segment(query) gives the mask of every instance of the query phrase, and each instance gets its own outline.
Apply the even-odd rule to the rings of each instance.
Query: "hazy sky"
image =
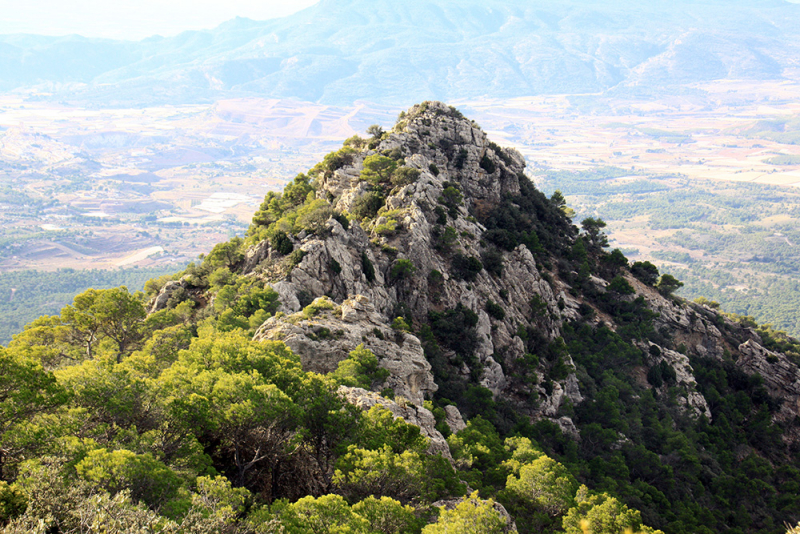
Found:
[[[0,0],[0,34],[17,33],[28,33],[50,35],[78,34],[91,37],[104,37],[120,39],[140,39],[156,34],[165,36],[174,35],[184,30],[210,28],[237,16],[260,20],[284,16],[314,4],[319,0],[83,0]]]
[[[0,34],[27,33],[50,35],[78,34],[89,37],[101,37],[138,40],[156,34],[167,36],[174,35],[186,30],[210,28],[237,16],[260,20],[284,16],[313,5],[320,0],[86,0],[0,0]],[[788,0],[797,4],[800,0]]]

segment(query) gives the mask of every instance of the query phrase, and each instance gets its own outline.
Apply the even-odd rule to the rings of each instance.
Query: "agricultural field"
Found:
[[[372,122],[371,110],[331,110],[323,106],[266,100],[230,100],[208,105],[131,109],[81,109],[7,96],[0,100],[0,272],[24,269],[151,267],[172,263],[185,263],[218,243],[243,232],[267,191],[281,189],[286,182],[357,131],[362,131]]]

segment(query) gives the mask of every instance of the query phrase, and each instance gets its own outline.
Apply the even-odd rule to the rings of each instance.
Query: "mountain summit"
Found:
[[[600,331],[625,345],[630,372],[658,374],[651,369],[663,369],[680,398],[675,400],[688,417],[714,419],[707,400],[699,390],[690,361],[693,357],[734,364],[742,373],[761,376],[767,391],[781,402],[772,419],[785,424],[784,441],[794,443],[800,436],[800,428],[793,426],[799,394],[797,367],[784,355],[767,350],[759,334],[724,317],[711,308],[671,298],[670,275],[659,278],[657,270],[646,262],[631,266],[618,251],[606,252],[601,220],[586,219],[582,234],[565,213],[562,196],[544,197],[524,173],[525,162],[519,152],[493,144],[476,124],[441,102],[426,102],[403,113],[389,133],[375,128],[371,139],[352,138],[307,174],[298,176],[283,195],[269,194],[255,216],[246,241],[250,244],[237,268],[241,274],[265,278],[279,294],[283,316],[270,319],[257,330],[256,339],[281,339],[300,355],[306,367],[328,373],[364,338],[378,347],[396,345],[399,354],[410,336],[414,347],[407,362],[389,367],[396,393],[418,402],[434,394],[462,404],[469,417],[481,413],[469,404],[470,392],[487,390],[516,416],[553,419],[563,430],[578,436],[564,403],[573,408],[584,400],[575,362],[565,341]],[[317,299],[334,307],[320,317],[306,318],[301,310]],[[345,332],[339,342],[314,337],[319,328]],[[404,326],[383,339],[371,330],[375,327],[389,329],[394,321]],[[408,332],[422,333],[421,347]]]
[[[547,199],[525,175],[522,155],[492,143],[476,124],[442,102],[425,102],[402,113],[390,131],[371,125],[366,139],[355,135],[280,192],[267,194],[246,236],[220,244],[181,274],[148,282],[145,297],[122,288],[82,293],[57,316],[39,318],[0,352],[0,460],[0,518],[12,533],[44,528],[68,533],[87,523],[121,533],[148,524],[157,532],[317,533],[328,530],[353,533],[524,532],[610,533],[675,533],[713,531],[776,532],[799,521],[800,343],[777,332],[719,312],[715,302],[689,303],[672,295],[682,283],[647,262],[630,263],[619,250],[609,251],[602,218],[587,218],[576,228],[560,192]]]

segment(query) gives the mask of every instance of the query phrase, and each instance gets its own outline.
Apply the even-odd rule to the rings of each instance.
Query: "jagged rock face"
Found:
[[[697,389],[697,384],[692,367],[687,356],[679,352],[649,342],[642,347],[649,356],[648,361],[651,366],[666,362],[676,373],[675,383],[686,391],[685,396],[679,397],[679,402],[691,413],[696,416],[705,416],[710,422],[712,418],[711,411],[705,398]],[[657,347],[657,356],[653,355],[652,347]],[[668,386],[663,386],[665,390]]]
[[[514,150],[497,148],[476,125],[441,103],[431,102],[412,108],[387,136],[371,141],[371,148],[352,152],[341,167],[317,174],[317,198],[329,200],[336,211],[350,214],[371,186],[360,176],[367,156],[388,154],[419,173],[417,180],[387,190],[384,204],[375,217],[351,221],[347,228],[330,217],[320,232],[291,236],[295,248],[303,251],[302,261],[293,266],[265,240],[247,251],[241,271],[266,278],[279,295],[283,317],[270,318],[258,331],[256,339],[282,339],[299,355],[305,368],[328,373],[360,343],[374,352],[391,375],[385,386],[418,405],[437,388],[418,339],[389,327],[396,316],[410,314],[419,325],[427,322],[430,314],[463,306],[477,315],[475,357],[481,368],[479,383],[497,396],[511,401],[522,414],[553,419],[566,433],[579,438],[575,424],[561,413],[564,403],[580,404],[584,399],[574,373],[543,388],[541,372],[538,385],[516,380],[504,371],[525,357],[526,345],[518,334],[520,325],[531,325],[548,342],[560,337],[564,321],[584,320],[580,309],[593,308],[596,322],[617,329],[615,321],[558,276],[558,269],[541,265],[526,246],[492,249],[502,257],[502,273],[480,270],[471,277],[457,276],[453,261],[456,254],[479,259],[487,250],[487,228],[480,223],[501,203],[520,192],[525,160]],[[639,343],[649,367],[666,362],[675,372],[685,409],[694,416],[712,417],[708,404],[698,389],[688,355],[725,361],[732,357],[747,373],[760,373],[771,394],[786,399],[775,419],[785,422],[800,414],[799,370],[784,357],[766,353],[757,333],[719,315],[715,310],[667,297],[627,273],[625,277],[636,293],[624,299],[642,298],[655,314],[655,330],[666,332],[671,341],[660,342],[658,356],[649,353],[651,342]],[[308,319],[298,314],[304,302],[327,294],[336,304],[336,311]],[[608,280],[592,275],[587,282],[596,294],[608,294]],[[443,192],[454,185],[464,198],[443,208]],[[411,263],[414,271],[400,276],[392,270],[402,259]],[[473,374],[466,363],[452,370],[466,378]],[[445,225],[450,228],[450,240],[445,247],[440,236]],[[489,314],[489,300],[502,308],[502,313]],[[155,303],[168,300],[169,286]],[[568,368],[575,368],[568,354],[563,358]],[[446,358],[455,355],[444,346]],[[527,400],[538,396],[538,405]],[[331,333],[321,340],[319,332]]]
[[[750,375],[760,375],[770,395],[780,403],[780,407],[771,419],[777,423],[788,423],[800,415],[800,368],[789,360],[785,355],[767,350],[761,344],[761,338],[755,330],[737,323],[706,306],[679,301],[665,297],[653,288],[645,285],[630,276],[629,281],[648,303],[649,307],[658,314],[655,320],[656,327],[670,331],[676,344],[686,346],[686,352],[701,358],[710,358],[725,362],[727,357],[733,357],[737,366]],[[678,385],[684,387],[685,395],[680,399],[687,409],[697,416],[702,415],[711,420],[712,416],[707,401],[699,391],[688,356],[660,345],[660,357],[649,357],[651,366],[666,361],[676,372]],[[790,443],[800,440],[800,432],[793,428],[783,438]]]
[[[202,307],[208,303],[208,298],[204,291],[194,287],[186,277],[179,280],[174,280],[166,282],[159,292],[153,299],[150,305],[148,312],[150,314],[163,310],[169,307],[171,301],[182,301],[189,300]]]
[[[307,317],[300,313],[269,318],[256,332],[254,340],[281,340],[300,356],[303,369],[326,374],[336,370],[338,363],[346,358],[350,352],[360,345],[372,351],[379,359],[379,365],[389,371],[390,375],[383,387],[391,387],[397,396],[401,396],[418,405],[422,405],[425,395],[432,395],[437,388],[431,373],[431,365],[425,358],[419,339],[410,334],[387,327],[385,319],[377,313],[367,297],[357,295],[331,310],[323,310],[313,317]],[[311,304],[317,304],[324,297]]]
[[[380,405],[387,409],[394,415],[395,419],[400,418],[407,423],[418,426],[422,435],[430,440],[428,452],[432,454],[440,454],[452,464],[453,460],[447,443],[443,435],[435,428],[436,422],[432,413],[424,407],[404,402],[399,404],[376,393],[360,388],[341,386],[339,391],[349,403],[359,407],[366,411],[376,405]]]
[[[356,332],[324,343],[312,342],[301,331],[311,325],[288,325],[285,320],[270,319],[258,332],[258,339],[284,339],[310,369],[330,369],[362,335],[368,340],[375,339],[368,331],[390,323],[402,301],[416,318],[426,319],[429,311],[440,311],[462,305],[478,314],[476,355],[483,369],[481,384],[499,396],[508,385],[499,357],[511,361],[524,355],[524,345],[516,333],[518,324],[527,324],[532,314],[531,299],[535,297],[546,306],[537,325],[548,340],[558,336],[561,319],[575,316],[574,307],[561,306],[551,284],[544,280],[532,254],[524,245],[503,254],[502,276],[495,276],[483,270],[471,281],[455,279],[450,262],[455,251],[471,257],[480,257],[485,227],[469,214],[486,212],[499,203],[505,195],[519,193],[524,161],[519,153],[492,145],[477,126],[452,112],[446,105],[434,102],[412,108],[403,127],[398,127],[372,150],[362,151],[350,164],[321,177],[317,198],[333,198],[337,211],[348,212],[367,187],[360,174],[366,156],[399,149],[406,155],[403,164],[420,172],[416,182],[394,189],[385,200],[386,210],[393,211],[399,229],[391,235],[380,236],[375,228],[382,223],[381,214],[368,226],[352,221],[347,230],[332,217],[321,235],[309,235],[295,243],[305,254],[301,262],[282,278],[269,277],[280,296],[282,312],[298,312],[300,293],[315,297],[326,294],[342,306],[356,295],[366,297],[380,316],[361,323],[349,323],[345,329],[340,323],[320,324],[332,331]],[[457,234],[450,251],[437,250],[435,244],[436,208],[447,184],[456,183],[463,194],[463,202],[447,223]],[[280,259],[265,241],[247,251],[244,272],[275,273],[274,264]],[[406,374],[393,384],[404,383],[396,392],[417,402],[425,392],[433,391],[432,381],[425,380],[412,387]],[[400,259],[411,261],[417,272],[399,281],[390,275],[392,266]],[[502,306],[506,316],[501,320],[490,317],[484,309],[489,300]],[[392,352],[379,343],[369,342],[365,345],[382,358]],[[370,281],[365,273],[364,258],[374,266],[374,280]],[[441,281],[429,278],[430,272],[441,272]]]
[[[444,407],[446,415],[446,422],[452,433],[456,433],[466,428],[466,424],[464,423],[462,415],[456,407],[451,405]]]
[[[154,299],[150,307],[149,313],[151,314],[166,308],[169,301],[178,290],[186,290],[187,285],[182,281],[172,281],[168,281],[161,289]]]

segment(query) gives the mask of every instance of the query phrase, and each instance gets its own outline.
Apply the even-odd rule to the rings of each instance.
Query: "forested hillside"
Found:
[[[281,194],[268,193],[245,237],[222,243],[181,273],[152,280],[138,295],[123,288],[85,291],[58,314],[35,319],[0,352],[0,517],[6,532],[467,533],[782,532],[800,520],[800,399],[799,344],[793,339],[718,312],[713,302],[690,303],[674,296],[682,282],[647,262],[630,263],[618,249],[609,251],[602,218],[586,217],[576,227],[560,191],[546,197],[525,175],[522,155],[493,143],[454,107],[427,101],[402,114],[389,132],[376,125],[292,181]]]
[[[14,271],[0,274],[0,344],[7,344],[15,333],[22,331],[24,325],[41,315],[47,315],[59,312],[63,306],[70,303],[75,295],[90,288],[103,289],[124,285],[132,291],[140,290],[148,280],[174,272],[175,266],[153,268],[106,270],[94,269],[88,270],[61,269],[54,272],[32,271]]]

